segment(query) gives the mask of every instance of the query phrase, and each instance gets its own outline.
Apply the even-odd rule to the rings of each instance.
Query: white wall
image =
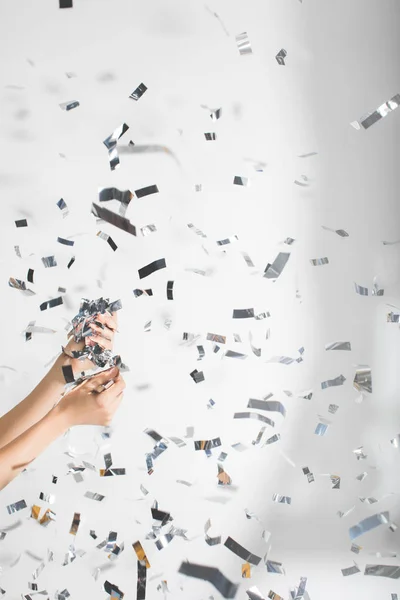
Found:
[[[367,516],[385,510],[399,520],[399,455],[389,442],[400,430],[398,401],[400,344],[399,326],[386,323],[387,303],[399,304],[399,245],[383,246],[382,240],[399,240],[398,161],[400,110],[365,131],[356,131],[348,124],[400,92],[398,63],[400,10],[396,0],[295,0],[186,2],[182,1],[74,0],[74,9],[59,10],[56,0],[0,2],[1,102],[1,224],[2,339],[0,363],[16,370],[1,369],[1,414],[21,400],[46,371],[44,367],[63,343],[65,322],[76,313],[81,296],[121,298],[120,333],[116,348],[130,368],[124,402],[115,418],[111,446],[99,448],[100,434],[92,428],[79,428],[58,441],[0,495],[0,530],[22,517],[23,525],[0,542],[1,585],[12,599],[22,596],[37,564],[25,551],[45,557],[49,547],[56,557],[39,576],[39,589],[68,589],[72,598],[104,598],[103,580],[117,584],[128,599],[136,597],[136,560],[131,544],[140,538],[152,565],[146,598],[160,598],[157,585],[166,578],[172,598],[199,599],[218,595],[209,584],[177,575],[182,559],[217,566],[233,581],[241,581],[241,561],[221,545],[211,548],[204,543],[203,523],[212,518],[212,535],[230,536],[259,556],[265,553],[261,524],[245,519],[245,507],[256,513],[272,534],[270,558],[284,563],[287,576],[271,575],[261,565],[236,595],[243,600],[250,585],[288,597],[288,588],[307,575],[310,599],[388,600],[400,587],[396,581],[357,575],[343,579],[340,568],[373,563],[399,564],[399,558],[378,558],[372,553],[399,552],[399,535],[383,527],[361,538],[362,554],[351,554],[348,528]],[[153,184],[159,186],[160,194],[132,201],[127,216],[137,225],[156,224],[158,232],[136,239],[105,224],[98,225],[89,212],[99,187],[138,188]],[[155,474],[147,476],[144,457],[153,445],[143,431],[148,426],[167,436],[184,436],[187,426],[195,426],[194,440],[221,436],[234,489],[217,487],[217,450],[210,459],[195,451],[191,439],[183,449],[171,446],[155,463]],[[273,414],[281,442],[261,449],[250,445],[260,429],[256,421],[233,420],[233,412],[246,410],[248,399],[272,393],[286,405],[287,419]],[[161,552],[145,537],[152,525],[150,508],[154,499],[174,516],[174,525],[188,529],[189,543],[177,538]],[[120,153],[121,168],[111,173],[103,140],[123,121],[131,128],[119,142],[167,146],[171,153]],[[127,467],[127,477],[103,479],[88,471],[79,485],[67,473],[68,449],[102,468],[102,454],[111,450],[115,466]],[[44,530],[29,518],[29,510],[9,517],[5,506],[24,497],[28,505],[39,504],[39,492],[55,493],[57,521]],[[105,554],[94,548],[113,529],[126,548],[112,569],[93,579],[92,569],[108,562]],[[352,383],[356,364],[372,366],[373,392],[358,405]],[[221,357],[204,338],[208,331],[228,336],[227,348],[248,354],[245,362]],[[74,511],[83,519],[74,545],[88,553],[67,567],[60,566],[73,538],[68,534]],[[268,262],[287,249],[293,253],[282,275],[275,283],[260,277]],[[35,268],[35,296],[28,298],[7,286],[9,276],[25,279],[28,268]],[[272,318],[262,322],[232,321],[233,308],[269,309]],[[320,414],[328,416],[328,403],[340,405],[324,438],[313,434]],[[181,346],[182,332],[200,333],[207,357],[198,363],[196,346]],[[163,256],[169,267],[140,282],[136,270]],[[20,332],[32,321],[59,331],[53,335],[36,335],[27,344]],[[385,290],[385,297],[359,297],[353,281],[371,288],[374,275]],[[57,295],[58,286],[66,287],[65,306],[41,313],[38,304]],[[296,356],[304,345],[304,362],[287,366],[265,362],[274,355]],[[240,57],[234,36],[247,30],[254,54]],[[324,351],[325,344],[338,340],[352,341],[352,353]],[[319,383],[343,373],[345,386],[322,391]],[[254,357],[248,343],[249,328],[262,344],[262,359]],[[312,401],[286,397],[282,390],[300,391],[314,389]],[[214,241],[236,234],[240,241],[221,252]],[[100,228],[119,244],[115,253],[95,235]],[[56,253],[59,267],[46,271],[41,265],[41,257]],[[137,103],[128,96],[142,81],[149,89]],[[153,287],[154,297],[134,299],[133,288]],[[56,238],[76,235],[73,252],[57,244]],[[292,506],[273,504],[273,492],[292,496]],[[188,374],[194,369],[204,370],[206,381],[196,386]],[[82,496],[89,489],[107,497],[100,505]],[[250,177],[250,188],[233,186],[233,175]],[[341,475],[341,490],[334,490],[324,473]],[[64,221],[56,204],[63,196],[71,213]],[[63,112],[58,103],[78,99],[80,108]],[[279,66],[274,57],[281,48],[288,50],[286,67]],[[166,280],[175,280],[174,301],[166,301]],[[369,459],[358,462],[351,450],[363,445]],[[224,111],[215,124],[202,104]],[[309,259],[328,256],[329,266],[312,267]],[[204,241],[186,227],[191,222],[208,235]],[[375,496],[380,502],[370,506],[360,503],[358,496]],[[264,173],[257,173],[248,158],[267,163]],[[311,186],[302,189],[292,183],[304,173]],[[350,232],[344,239],[323,229],[321,225]],[[248,251],[257,269],[248,269],[240,251]],[[312,469],[316,482],[309,485],[300,468]],[[27,217],[29,229],[16,230],[14,220]],[[353,513],[340,521],[335,513],[355,505]],[[187,268],[211,269],[206,278],[189,272]],[[250,448],[242,454],[230,447],[239,440]],[[216,142],[205,142],[204,132],[216,131]],[[291,248],[281,243],[288,235],[296,240]],[[233,333],[240,333],[245,344],[233,343]],[[191,488],[176,483],[177,478],[194,482]],[[369,476],[361,483],[354,478],[364,470]],[[70,270],[65,269],[72,253],[77,260]],[[140,483],[151,493],[141,500]],[[206,408],[210,397],[217,403],[213,411]],[[151,319],[152,332],[144,333],[144,324]],[[88,535],[91,528],[100,536],[96,542]],[[171,330],[164,329],[165,318],[172,318]],[[51,484],[51,474],[59,475],[57,486]],[[23,259],[13,253],[18,243]],[[226,32],[212,13],[219,14]],[[311,151],[318,156],[297,158]],[[7,566],[20,554],[18,565]]]

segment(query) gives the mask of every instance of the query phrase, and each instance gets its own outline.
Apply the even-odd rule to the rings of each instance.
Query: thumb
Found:
[[[116,367],[112,367],[112,368],[93,376],[90,380],[91,387],[95,388],[101,385],[105,384],[112,379],[117,377],[119,373],[119,369]]]

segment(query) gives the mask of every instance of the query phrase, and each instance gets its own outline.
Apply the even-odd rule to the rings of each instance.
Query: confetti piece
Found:
[[[339,342],[333,342],[325,345],[325,349],[326,351],[331,350],[342,350],[351,351],[351,343],[349,342],[341,342],[337,341]]]
[[[40,310],[43,311],[63,304],[63,299],[61,296],[44,302],[40,305]]]
[[[152,289],[137,289],[133,290],[134,297],[137,298],[143,295],[148,296],[153,296],[153,292]]]
[[[197,384],[204,381],[205,379],[204,373],[201,370],[200,372],[196,369],[190,373],[190,375],[195,383]]]
[[[223,545],[226,547],[232,552],[247,562],[256,566],[261,562],[261,557],[255,555],[243,547],[230,537],[228,537]]]
[[[361,475],[356,476],[356,479],[361,482],[362,481],[366,478],[368,474],[367,472],[364,472],[360,474]]]
[[[230,476],[226,473],[221,464],[218,464],[218,476],[217,474],[218,480],[218,485],[230,485],[232,484],[232,480]]]
[[[199,441],[195,441],[194,444],[195,450],[210,450],[217,447],[221,446],[221,442],[220,437],[209,440]]]
[[[73,372],[72,366],[70,365],[63,365],[62,368],[64,379],[67,384],[76,382],[75,381],[75,378]]]
[[[124,599],[124,593],[115,585],[106,580],[104,583],[104,590],[111,596],[110,600]]]
[[[75,257],[72,257],[69,262],[67,266],[68,269],[70,269],[70,267],[74,264],[75,260]]]
[[[206,141],[214,141],[218,138],[217,137],[215,132],[212,132],[208,133],[204,133],[204,134]]]
[[[136,236],[136,227],[125,217],[109,210],[104,207],[97,205],[94,202],[92,205],[92,214],[98,218],[100,218],[110,224],[132,235]],[[109,243],[109,244],[114,251],[118,248],[115,243],[110,236],[100,231],[97,235]]]
[[[320,416],[319,417],[320,421],[317,425],[314,433],[319,436],[324,436],[331,422],[327,420]]]
[[[24,509],[25,508],[27,508],[27,505],[24,499],[21,500],[11,504],[6,507],[8,512],[8,514],[12,514],[15,512],[17,512]]]
[[[130,94],[129,98],[130,98],[136,101],[140,99],[147,90],[148,89],[143,82]]]
[[[19,228],[27,227],[28,225],[27,220],[25,219],[19,219],[21,220],[16,220],[15,223],[16,227]]]
[[[134,191],[137,198],[141,198],[150,195],[154,194],[159,192],[157,185],[151,185]]]
[[[10,277],[9,280],[9,286],[22,292],[23,292],[24,295],[28,296],[35,295],[35,292],[31,290],[26,288],[26,285],[24,281]]]
[[[142,279],[161,269],[166,268],[166,262],[164,258],[153,261],[152,263],[151,263],[140,269],[139,268],[138,275],[139,273],[139,278]]]
[[[253,318],[254,318],[254,309],[250,308],[248,309],[234,309],[233,312],[232,318],[236,319]]]
[[[238,236],[234,235],[230,237],[225,239],[220,240],[216,242],[218,246],[222,246],[225,245],[238,241]]]
[[[224,355],[225,357],[230,358],[238,359],[243,360],[247,358],[247,355],[230,350],[227,350]]]
[[[224,598],[235,598],[239,585],[233,583],[224,576],[220,570],[214,567],[209,567],[197,564],[187,562],[183,562],[180,567],[178,572],[184,575],[191,577],[205,580],[212,584]]]
[[[359,500],[363,503],[370,505],[378,502],[378,500],[376,498],[372,497],[359,497]]]
[[[259,590],[256,586],[254,586],[248,590],[246,590],[246,594],[247,594],[249,600],[266,600]],[[269,599],[272,596],[268,596]]]
[[[364,460],[368,457],[367,456],[364,452],[364,450],[363,446],[360,446],[360,447],[354,450],[353,451],[353,452],[356,456],[357,460]]]
[[[73,7],[73,0],[59,0],[59,7],[60,9],[71,8]]]
[[[112,238],[107,234],[101,231],[99,231],[96,236],[105,241],[106,241],[114,252],[116,251],[118,247]]]
[[[252,50],[248,35],[245,31],[243,33],[236,35],[236,42],[240,55],[245,55],[252,54]]]
[[[66,239],[65,238],[57,237],[57,242],[64,245],[70,246],[74,246],[75,241]]]
[[[99,202],[105,202],[113,200],[117,200],[126,208],[130,203],[134,195],[130,190],[124,190],[122,191],[117,188],[113,187],[111,188],[99,188],[98,190],[99,198]]]
[[[291,504],[291,497],[282,495],[275,493],[272,498],[273,502],[277,503],[286,504]]]
[[[249,268],[255,267],[254,263],[253,262],[248,254],[249,253],[243,252],[241,253],[246,263]]]
[[[285,66],[285,57],[287,56],[287,52],[285,49],[281,49],[275,57],[279,65],[284,66]]]
[[[62,212],[63,216],[64,219],[69,213],[67,205],[63,199],[62,197],[57,203],[57,205]]]
[[[342,375],[340,375],[336,377],[336,378],[322,382],[321,383],[321,389],[326,389],[330,387],[335,387],[343,385],[346,380],[346,378]]]
[[[309,181],[306,175],[301,175],[301,180],[294,180],[294,183],[299,186],[302,187],[309,187]]]
[[[306,158],[317,155],[319,153],[315,152],[309,152],[311,153],[307,153],[302,155],[298,155],[299,158]]]
[[[279,253],[278,255],[272,264],[268,264],[265,269],[263,276],[268,279],[274,279],[278,278],[281,274],[289,259],[291,253]]]
[[[144,562],[147,569],[151,568],[150,567],[150,564],[148,560],[147,556],[140,542],[141,541],[136,541],[136,542],[132,544],[134,550],[137,556],[138,560]]]
[[[45,268],[48,268],[55,267],[58,265],[54,256],[47,256],[49,257],[44,257],[41,259],[43,263]]]
[[[154,224],[150,224],[146,226],[140,228],[141,233],[144,237],[149,235],[152,233],[156,232],[157,230],[156,226]]]
[[[223,336],[218,334],[208,333],[206,339],[213,342],[224,344],[226,343],[226,336]]]
[[[361,521],[349,529],[349,535],[351,540],[353,540],[367,532],[378,527],[383,524],[389,524],[389,512],[385,511],[387,512],[378,513],[372,516],[366,518]]]
[[[335,404],[329,404],[328,408],[328,412],[332,414],[336,414],[337,410],[338,410],[339,406]]]
[[[379,564],[369,565],[367,564],[365,567],[364,575],[372,576],[387,577],[393,579],[400,579],[400,566],[394,565],[377,565]]]
[[[74,515],[71,526],[70,530],[70,534],[75,535],[77,534],[80,523],[80,513],[74,513]]]
[[[341,237],[349,237],[349,235],[346,231],[341,229],[335,230],[331,228],[324,226],[322,226],[322,228],[328,231],[334,232],[335,233]]]
[[[84,497],[100,502],[103,500],[104,500],[105,496],[100,494],[88,491],[84,494]]]
[[[250,185],[249,179],[245,177],[239,176],[234,176],[234,179],[233,184],[241,186],[245,186],[245,187]]]
[[[341,570],[343,576],[350,576],[361,572],[357,564],[355,562],[354,565],[351,567],[346,568]]]
[[[75,108],[80,106],[80,105],[79,101],[70,101],[59,104],[59,105],[62,110],[69,111]]]
[[[360,125],[365,129],[367,129],[374,124],[380,120],[385,117],[391,112],[398,108],[400,101],[400,94],[397,94],[391,98],[391,99],[380,106],[374,111],[363,116],[360,120]]]
[[[221,536],[212,537],[208,535],[208,533],[211,528],[211,521],[212,520],[208,519],[204,526],[205,538],[206,543],[210,546],[221,544],[222,539]]]
[[[168,300],[173,300],[173,293],[174,281],[168,281],[167,284],[167,289],[166,291]]]
[[[277,401],[272,401],[264,399],[264,400],[253,399],[251,398],[248,403],[247,408],[251,408],[259,410],[263,410],[273,412],[279,412],[284,418],[286,415],[286,410],[284,406],[281,402]],[[267,396],[270,397],[272,396]]]
[[[112,171],[116,169],[119,166],[120,162],[117,150],[117,143],[119,138],[130,128],[124,123],[117,128],[116,128],[114,132],[103,141],[103,143],[106,147],[108,151],[110,167]]]
[[[319,266],[327,264],[329,264],[329,259],[326,257],[322,257],[324,258],[310,259],[311,264],[314,266]]]
[[[371,368],[367,366],[361,366],[357,370],[354,377],[353,386],[355,389],[361,392],[365,392],[372,393],[372,377]]]

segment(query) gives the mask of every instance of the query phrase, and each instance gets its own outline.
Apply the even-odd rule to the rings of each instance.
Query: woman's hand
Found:
[[[64,415],[68,427],[79,425],[95,425],[108,426],[111,422],[114,415],[121,402],[126,385],[123,378],[119,373],[119,369],[115,367],[96,375],[85,381],[62,398],[56,408]]]

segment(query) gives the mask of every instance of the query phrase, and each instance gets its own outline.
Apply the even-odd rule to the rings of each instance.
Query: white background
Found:
[[[266,597],[270,589],[286,598],[290,587],[307,575],[310,599],[390,600],[390,592],[400,592],[399,582],[362,575],[367,563],[399,564],[400,558],[376,558],[375,553],[400,553],[399,536],[384,526],[360,538],[361,555],[351,554],[348,528],[369,515],[388,509],[392,520],[399,520],[399,454],[389,442],[400,430],[398,401],[400,344],[399,326],[386,323],[387,303],[399,304],[399,245],[385,246],[381,242],[399,240],[398,163],[400,112],[393,113],[366,131],[356,131],[349,125],[399,92],[400,9],[397,0],[268,0],[191,2],[182,0],[74,0],[74,9],[60,10],[56,0],[0,2],[1,102],[1,241],[0,270],[2,318],[1,364],[16,370],[0,368],[2,414],[32,390],[65,339],[64,327],[77,311],[81,296],[121,298],[123,305],[116,348],[130,368],[124,402],[114,420],[111,446],[104,445],[96,428],[81,428],[55,443],[0,494],[0,530],[21,518],[23,525],[0,542],[1,585],[14,600],[26,592],[38,563],[25,550],[45,558],[49,547],[56,557],[39,576],[39,588],[53,593],[67,587],[73,599],[104,598],[103,583],[107,579],[136,599],[136,559],[131,544],[140,538],[151,564],[146,598],[158,598],[157,585],[166,578],[172,598],[199,600],[218,593],[208,584],[176,574],[183,559],[217,567],[234,582],[241,581],[241,561],[222,545],[211,548],[204,541],[204,523],[211,517],[213,535],[230,536],[257,555],[265,555],[261,523],[246,519],[244,508],[256,513],[272,536],[269,558],[283,563],[287,576],[268,574],[262,562],[236,596],[244,600],[246,589],[256,584]],[[95,219],[89,212],[100,186],[135,190],[155,183],[161,193],[132,201],[126,215],[139,227],[154,223],[158,232],[137,239]],[[155,461],[153,476],[146,473],[145,458],[153,443],[142,431],[149,426],[165,436],[185,436],[186,426],[193,426],[196,441],[220,436],[227,456],[224,466],[234,482],[230,490],[216,484],[218,450],[209,458],[194,450],[192,438],[183,449],[170,442],[168,450]],[[263,448],[251,446],[260,428],[256,421],[233,420],[233,412],[245,411],[249,397],[261,398],[270,392],[287,407],[287,418],[271,414],[282,441]],[[189,543],[177,537],[161,553],[146,536],[152,525],[150,508],[154,500],[174,517],[174,525],[188,530]],[[127,477],[101,478],[88,470],[79,485],[67,474],[68,450],[103,468],[102,455],[111,450],[114,465],[127,468]],[[130,128],[118,145],[163,145],[169,152],[126,153],[120,150],[121,168],[111,173],[103,140],[125,121]],[[29,506],[40,503],[39,492],[56,494],[57,521],[45,529],[29,518],[29,508],[10,517],[5,506],[24,498]],[[105,553],[94,548],[113,529],[126,548],[117,562],[94,581],[92,570],[109,562]],[[360,404],[352,382],[357,364],[372,366],[373,390]],[[25,280],[28,268],[35,268],[35,296],[28,298],[8,286],[9,276]],[[292,254],[277,282],[261,277],[266,265],[284,250]],[[232,320],[233,308],[251,308],[272,313],[268,321]],[[169,268],[140,281],[136,270],[164,256]],[[374,276],[385,290],[384,297],[360,297],[354,291],[354,281],[371,289]],[[181,345],[183,331],[199,334],[207,356],[199,363],[196,346]],[[35,334],[27,344],[21,332],[35,318],[36,324],[57,329],[54,335]],[[63,306],[41,313],[38,304],[57,295],[58,285],[67,288]],[[273,356],[296,356],[304,345],[304,361],[289,366],[265,362]],[[247,31],[254,54],[241,57],[234,36]],[[87,554],[67,567],[60,566],[70,543]],[[325,343],[350,340],[352,352],[324,352]],[[228,336],[218,355],[205,337],[210,332]],[[324,438],[313,434],[320,414],[333,421]],[[344,374],[345,386],[321,391],[321,382]],[[77,539],[68,534],[74,512],[82,513]],[[142,81],[149,89],[137,103],[128,96]],[[119,245],[116,252],[95,235],[101,228]],[[340,570],[352,565],[355,558],[362,573],[344,579]],[[40,257],[56,254],[58,268],[44,270]],[[221,357],[227,348],[249,355],[244,361]],[[293,497],[291,506],[272,503],[274,492]],[[247,341],[250,329],[263,356],[255,358]],[[82,497],[87,489],[107,496],[100,504]],[[193,369],[204,370],[205,382],[196,385],[188,375]],[[155,296],[134,298],[132,289],[152,287]],[[203,105],[222,109],[222,118],[214,123]],[[333,490],[325,473],[341,476],[341,489]],[[80,107],[65,113],[58,104],[78,99]],[[65,220],[55,203],[63,196],[70,210]],[[286,67],[279,66],[274,57],[282,47],[287,51]],[[215,241],[234,235],[240,240],[221,249]],[[250,187],[233,186],[234,175],[249,177]],[[368,459],[358,462],[352,451],[363,444]],[[57,236],[74,238],[72,250],[56,243]],[[313,268],[309,259],[328,256],[330,264]],[[173,302],[166,299],[166,281],[175,280]],[[347,239],[322,229],[321,225],[350,232]],[[297,399],[296,392],[313,389],[313,400]],[[316,480],[309,485],[301,469],[308,465]],[[358,496],[375,496],[380,502],[368,507]],[[204,240],[186,226],[192,222],[208,236]],[[304,189],[292,183],[306,174],[310,185]],[[15,219],[27,218],[30,227],[16,230]],[[249,269],[240,252],[247,251],[256,266]],[[230,446],[239,441],[249,448],[241,454]],[[335,513],[356,507],[349,517],[339,519]],[[217,132],[216,142],[205,141],[204,132]],[[340,405],[336,416],[328,415],[329,403]],[[262,173],[253,168],[257,161],[268,163]],[[354,478],[365,470],[369,476],[361,483]],[[185,269],[210,270],[205,277]],[[177,478],[191,481],[192,488],[176,483]],[[296,240],[291,247],[282,243],[288,235]],[[240,333],[244,344],[234,343],[233,333]],[[70,270],[65,267],[73,254],[77,260]],[[212,411],[206,407],[210,397],[217,403]],[[143,499],[140,483],[151,493]],[[14,246],[19,244],[22,258],[15,256]],[[318,156],[297,158],[312,151]],[[95,528],[97,541],[88,535]],[[8,567],[20,555],[19,564]]]

